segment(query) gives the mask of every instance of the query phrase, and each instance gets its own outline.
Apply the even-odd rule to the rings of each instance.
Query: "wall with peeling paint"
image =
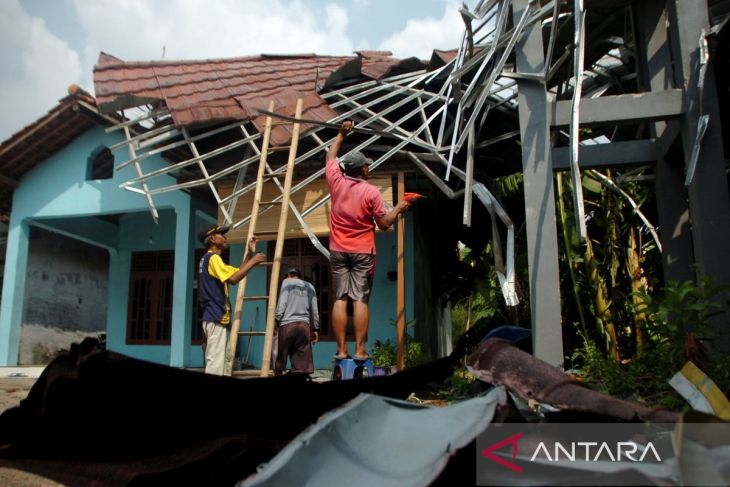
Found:
[[[21,361],[20,342],[32,343],[31,331],[46,338],[35,338],[37,342],[65,342],[56,332],[75,333],[78,341],[84,331],[99,320],[108,337],[117,338],[108,342],[109,349],[160,363],[178,366],[193,366],[202,361],[196,354],[200,347],[189,342],[192,319],[192,294],[191,283],[194,247],[198,244],[194,230],[203,224],[200,213],[211,214],[188,193],[179,191],[162,194],[155,199],[165,224],[156,225],[150,217],[144,197],[119,189],[119,183],[132,177],[135,168],[129,167],[114,172],[111,179],[87,180],[89,157],[101,146],[111,146],[120,140],[119,133],[107,133],[101,126],[86,132],[24,175],[14,192],[6,255],[0,312],[0,365],[39,361],[26,353]],[[170,346],[127,346],[125,339],[129,277],[129,259],[125,259],[132,251],[176,249],[173,314],[174,332]],[[91,313],[83,304],[106,264],[93,257],[92,272],[84,276],[80,261],[96,252],[108,253],[105,271],[109,277],[105,286],[97,286],[100,293],[88,298],[102,309],[110,308],[106,314]],[[72,238],[78,245],[95,247],[87,253],[66,247],[37,247],[32,238],[37,228]],[[168,165],[158,155],[147,160],[152,168]],[[81,323],[79,331],[71,330],[74,322]],[[120,262],[128,267],[124,272],[118,272]],[[75,286],[75,294],[66,292]],[[55,326],[43,328],[49,322]]]
[[[96,336],[106,331],[109,256],[107,251],[49,231],[31,227],[28,271],[26,278],[26,298],[24,303],[20,345],[19,364],[45,364],[59,351],[67,348],[72,343],[85,336]]]
[[[23,323],[41,324],[69,330],[77,330],[104,332],[106,321],[108,265],[109,260],[107,251],[41,229],[31,228],[30,256],[26,284],[26,299],[23,312]]]

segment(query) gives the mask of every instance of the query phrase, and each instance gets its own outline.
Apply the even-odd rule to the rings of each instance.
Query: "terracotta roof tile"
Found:
[[[283,115],[294,116],[296,108],[297,99],[301,97],[303,102],[302,113],[301,117],[304,119],[328,121],[338,115],[319,95],[313,92],[307,93],[302,93],[296,90],[286,88],[271,93],[269,97],[265,98],[259,97],[239,100],[244,109],[251,118],[252,122],[261,133],[264,129],[266,116],[257,114],[259,109],[268,109],[270,99],[274,100],[274,111]],[[270,146],[277,146],[290,143],[293,127],[289,124],[272,127],[270,138]],[[300,129],[300,135],[317,126],[313,124],[301,124]]]
[[[424,69],[427,65],[416,58],[410,58],[402,60],[392,58],[374,57],[369,57],[362,60],[362,73],[374,79],[381,79],[393,75],[415,70]]]
[[[355,53],[364,58],[377,57],[391,57],[393,52],[389,51],[364,50],[359,51]]]
[[[133,106],[141,100],[164,100],[176,125],[196,124],[229,119],[244,119],[257,115],[252,100],[263,99],[262,105],[268,105],[268,98],[272,96],[279,101],[284,89],[304,95],[316,95],[310,101],[311,116],[321,119],[333,116],[334,112],[322,109],[315,92],[317,83],[322,87],[331,75],[354,60],[362,59],[362,70],[354,74],[378,79],[400,69],[422,69],[422,65],[415,66],[411,60],[402,61],[391,57],[388,51],[360,51],[357,56],[269,55],[194,61],[169,61],[125,62],[102,52],[93,72],[98,105],[102,111],[112,111]],[[348,70],[347,77],[352,77],[353,73]]]
[[[458,49],[444,50],[434,49],[433,51],[431,63],[434,63],[435,58],[437,58],[444,64],[450,61],[455,58],[458,53]]]
[[[0,216],[9,214],[15,185],[11,184],[13,180],[20,181],[24,175],[93,126],[109,124],[96,111],[94,98],[76,85],[71,85],[68,90],[69,94],[62,99],[42,117],[18,131],[0,144],[0,175],[4,176],[0,181]]]

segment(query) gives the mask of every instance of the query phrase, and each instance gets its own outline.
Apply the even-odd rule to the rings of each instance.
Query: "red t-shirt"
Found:
[[[332,201],[330,215],[330,250],[342,252],[375,254],[375,225],[374,218],[386,215],[387,211],[382,196],[377,188],[363,180],[345,176],[339,166],[336,158],[326,162],[326,177]]]

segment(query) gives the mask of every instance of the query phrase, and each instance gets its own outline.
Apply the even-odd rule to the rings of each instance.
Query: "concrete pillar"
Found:
[[[518,79],[519,117],[523,167],[529,273],[529,287],[534,356],[561,368],[564,362],[562,336],[558,251],[550,131],[550,110],[545,85],[531,80]],[[527,73],[543,73],[545,63],[542,36],[542,25],[538,22],[526,28],[526,32],[516,44],[515,50],[517,71]],[[515,24],[519,21],[530,0],[515,0],[513,6]]]
[[[663,248],[662,257],[664,279],[679,281],[692,280],[694,276],[692,265],[694,261],[687,194],[684,184],[684,172],[682,164],[662,158],[657,161],[655,177],[659,232]],[[674,88],[671,54],[667,32],[666,0],[645,0],[636,4],[635,23],[638,32],[637,53],[640,81],[643,89],[647,91],[659,91]],[[670,128],[666,121],[650,124],[651,137],[661,138]],[[671,123],[679,124],[678,120]]]
[[[193,278],[194,264],[194,211],[192,211],[191,204],[183,208],[177,208],[176,215],[175,252],[173,287],[173,298],[171,344],[170,365],[174,367],[184,367],[190,365],[190,346],[192,334]]]
[[[9,226],[1,306],[0,307],[0,366],[14,366],[18,364],[20,338],[28,261],[29,245],[29,222],[13,215]]]
[[[681,133],[685,164],[689,164],[698,128],[698,121],[701,115],[709,115],[709,122],[700,146],[699,158],[694,176],[688,188],[688,195],[695,262],[699,276],[713,276],[717,285],[730,285],[730,267],[725,246],[730,239],[730,202],[722,140],[720,113],[712,62],[708,66],[703,89],[698,85],[701,61],[700,38],[703,32],[709,32],[709,9],[706,0],[688,2],[684,0],[668,1],[669,9],[671,44],[675,50],[676,60],[674,64],[676,78],[684,86],[688,112],[681,118]],[[730,351],[730,323],[727,318],[730,311],[726,299],[730,298],[729,291],[719,301],[727,314],[713,318],[720,338],[715,344],[725,352]]]
[[[131,252],[126,249],[110,253],[109,270],[109,295],[107,309],[107,349],[119,352],[123,351],[127,336],[128,316],[129,293],[131,266]]]

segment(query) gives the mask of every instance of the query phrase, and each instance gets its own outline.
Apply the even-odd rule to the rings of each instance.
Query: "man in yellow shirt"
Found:
[[[202,311],[202,326],[206,337],[205,358],[205,372],[217,375],[231,375],[233,358],[229,353],[231,309],[227,284],[237,284],[256,265],[265,261],[265,254],[256,252],[256,236],[249,240],[243,266],[238,268],[225,264],[220,255],[227,244],[225,235],[231,227],[210,225],[203,228],[197,235],[208,250],[201,259],[199,265],[198,293],[199,305]]]

